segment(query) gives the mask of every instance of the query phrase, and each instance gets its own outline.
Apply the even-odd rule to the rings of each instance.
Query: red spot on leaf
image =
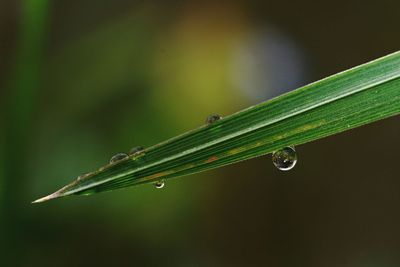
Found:
[[[219,158],[215,156],[210,157],[207,161],[206,159],[206,163],[210,163],[217,160]]]

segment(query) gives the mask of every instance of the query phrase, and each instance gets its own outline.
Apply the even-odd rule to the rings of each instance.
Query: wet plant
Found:
[[[87,195],[151,182],[158,188],[164,187],[164,180],[208,170],[266,154],[273,153],[273,162],[280,170],[289,170],[296,164],[297,156],[293,147],[395,115],[400,114],[400,51],[389,55],[310,84],[288,93],[225,117],[214,114],[207,117],[206,124],[199,128],[146,149],[136,149],[128,154],[123,153],[113,157],[112,162],[86,175],[48,196],[34,202],[40,202],[70,195]]]

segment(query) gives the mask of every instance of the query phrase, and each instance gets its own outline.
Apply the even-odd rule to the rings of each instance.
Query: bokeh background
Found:
[[[266,156],[204,173],[167,181],[162,191],[147,185],[85,197],[73,197],[32,206],[30,201],[54,191],[79,175],[105,164],[112,155],[138,145],[149,146],[201,125],[209,113],[226,115],[337,72],[398,50],[400,41],[398,12],[400,5],[398,0],[366,1],[165,1],[93,0],[87,1],[65,0],[0,0],[0,266],[317,266],[388,267],[400,265],[400,233],[399,116],[298,147],[299,162],[291,172],[280,172],[272,165],[270,157]]]

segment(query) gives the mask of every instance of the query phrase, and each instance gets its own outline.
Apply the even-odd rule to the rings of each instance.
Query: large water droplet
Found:
[[[272,157],[273,164],[280,170],[285,171],[292,169],[295,165],[297,161],[297,155],[295,150],[294,147],[286,147],[277,151],[273,152]]]
[[[216,114],[213,114],[209,115],[206,119],[206,124],[209,125],[221,119],[222,117],[220,115]]]
[[[164,187],[165,185],[165,181],[164,180],[160,180],[156,182],[155,181],[154,186],[158,189],[160,189]]]
[[[144,150],[145,149],[141,146],[135,146],[137,147],[133,147],[129,152],[129,155],[133,155],[140,152]]]
[[[111,165],[113,163],[115,163],[128,157],[128,154],[124,153],[118,153],[112,157],[110,161]]]

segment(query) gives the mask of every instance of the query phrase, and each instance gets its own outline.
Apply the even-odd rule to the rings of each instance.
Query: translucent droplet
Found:
[[[272,155],[272,159],[273,163],[279,170],[286,171],[292,169],[295,165],[297,161],[297,155],[295,150],[294,147],[286,147],[284,148],[274,152]]]
[[[206,124],[209,125],[221,119],[222,117],[220,115],[216,114],[212,114],[208,116],[206,120]]]
[[[128,154],[124,153],[119,153],[115,155],[111,158],[110,162],[111,164],[119,161],[124,159],[128,157]]]
[[[133,155],[145,149],[141,146],[135,146],[137,147],[133,147],[129,152],[129,155]]]
[[[165,181],[164,180],[160,180],[156,182],[155,181],[154,186],[158,189],[160,189],[164,187],[165,185]]]

